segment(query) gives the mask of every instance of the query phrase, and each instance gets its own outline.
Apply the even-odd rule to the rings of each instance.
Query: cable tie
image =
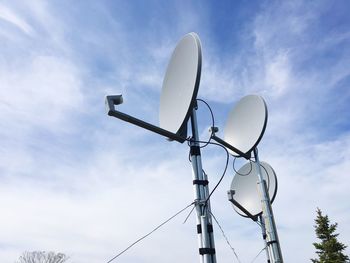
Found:
[[[203,185],[204,186],[208,185],[209,181],[207,180],[193,180],[193,184],[195,185],[195,184],[199,185]]]
[[[213,228],[212,224],[208,224],[207,227],[207,232],[209,233],[213,233]],[[198,224],[197,227],[197,233],[200,234],[202,233],[201,224]]]
[[[208,254],[213,255],[215,254],[215,249],[213,248],[199,248],[199,254],[202,255]]]
[[[193,156],[199,156],[200,154],[200,147],[198,146],[191,146],[190,149],[190,155]]]

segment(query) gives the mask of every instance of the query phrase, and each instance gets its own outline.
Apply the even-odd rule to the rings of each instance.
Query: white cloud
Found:
[[[290,82],[290,68],[288,59],[288,55],[285,53],[279,53],[271,61],[267,63],[266,68],[265,82],[268,87],[270,87],[272,96],[279,95],[286,89],[288,89],[288,86]]]
[[[1,4],[0,5],[0,19],[2,19],[14,25],[20,29],[20,30],[29,35],[33,35],[34,31],[32,27],[22,18],[13,12],[12,10],[5,6]]]
[[[232,102],[238,94],[242,94],[241,87],[237,82],[232,76],[232,71],[226,69],[223,65],[218,62],[214,60],[210,60],[210,58],[206,58],[203,67],[202,71],[201,84],[199,92],[199,96],[204,96],[207,100],[217,102]]]
[[[21,250],[57,250],[69,254],[75,262],[99,262],[121,250],[142,234],[150,230],[173,213],[190,203],[192,198],[190,169],[184,168],[182,174],[178,168],[179,164],[172,162],[163,163],[156,167],[143,167],[142,171],[134,167],[118,162],[111,163],[103,156],[103,166],[97,171],[93,162],[83,172],[87,177],[78,179],[67,180],[67,184],[76,184],[77,193],[58,188],[52,183],[47,184],[26,179],[19,181],[14,179],[10,184],[2,185],[1,201],[4,212],[2,231],[4,239],[9,241],[17,249],[9,251],[5,249],[4,254],[8,253],[8,257],[2,259],[6,262],[11,262]],[[161,231],[133,249],[135,251],[125,255],[132,260],[138,254],[142,254],[146,261],[152,259],[152,253],[147,247],[163,245],[163,252],[171,249],[188,239],[188,228],[192,229],[192,225],[181,226],[181,221],[186,216],[185,212],[180,219],[176,219],[175,223],[171,223],[174,227],[165,226],[166,232]],[[161,242],[169,235],[174,236],[167,246]],[[160,260],[166,258],[166,253],[155,254]],[[10,240],[20,235],[20,242]],[[183,226],[187,230],[181,234]],[[124,227],[133,224],[132,228]],[[75,174],[71,170],[68,174]],[[82,193],[82,185],[85,189]],[[185,180],[187,174],[189,178]]]
[[[45,126],[51,129],[57,129],[62,128],[62,122],[66,117],[67,111],[79,110],[83,100],[83,95],[81,91],[81,84],[77,69],[68,61],[55,57],[44,56],[35,58],[30,63],[17,68],[13,70],[1,69],[1,90],[2,122],[11,123],[14,125],[37,126]]]

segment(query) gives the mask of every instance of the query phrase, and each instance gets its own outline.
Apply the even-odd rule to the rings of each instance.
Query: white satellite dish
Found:
[[[267,121],[267,107],[265,102],[263,98],[257,95],[249,95],[244,97],[243,97],[231,111],[228,118],[224,131],[224,141],[244,153],[249,153],[257,146],[261,139],[264,133],[266,127]],[[234,156],[238,156],[238,154],[228,148],[229,152]]]
[[[159,117],[160,127],[165,130],[178,134],[183,133],[183,129],[187,128],[187,123],[192,112],[198,91],[200,81],[201,69],[201,46],[199,38],[196,33],[189,33],[183,37],[177,45],[173,53],[164,78],[162,90],[160,98]]]
[[[175,140],[182,143],[186,140],[187,134],[187,124],[194,107],[199,87],[201,72],[201,46],[199,38],[196,33],[189,33],[183,37],[177,45],[173,53],[164,78],[162,90],[160,98],[159,119],[160,127],[156,126],[134,117],[126,114],[117,110],[115,106],[123,103],[122,95],[112,95],[106,96],[106,104],[108,115],[112,116],[131,123],[166,137],[171,140]]]
[[[237,202],[254,217],[258,216],[262,213],[262,209],[261,198],[259,194],[257,183],[258,179],[258,173],[256,165],[252,163],[247,163],[237,171],[232,181],[230,189],[234,191],[233,198]],[[271,203],[274,201],[277,191],[277,179],[276,174],[272,167],[266,162],[261,162],[261,170],[263,178],[266,182]],[[237,206],[233,205],[236,212],[242,216],[248,217],[246,213],[245,213],[240,209]]]

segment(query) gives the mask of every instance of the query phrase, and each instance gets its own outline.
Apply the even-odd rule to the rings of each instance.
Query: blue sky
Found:
[[[149,132],[108,117],[104,108],[104,95],[122,93],[124,97],[123,111],[157,125],[159,99],[163,76],[172,51],[179,39],[186,33],[195,32],[201,37],[203,56],[202,78],[198,97],[205,100],[212,106],[217,124],[223,130],[228,112],[243,95],[258,94],[265,98],[269,112],[268,127],[259,147],[260,159],[272,165],[278,175],[279,189],[273,206],[285,262],[306,262],[315,255],[312,243],[316,241],[313,227],[316,207],[320,208],[338,225],[339,239],[349,246],[350,234],[349,176],[350,166],[350,132],[348,102],[350,98],[350,22],[348,1],[192,1],[59,1],[38,1],[0,1],[0,203],[2,210],[0,229],[0,257],[2,262],[14,262],[24,250],[58,250],[69,255],[72,262],[104,262],[162,221],[193,200],[191,166],[188,160],[188,149],[185,144],[171,143]],[[198,261],[194,214],[185,225],[184,214],[122,256],[119,262],[194,262]],[[242,262],[250,262],[263,247],[259,229],[254,223],[236,214],[225,197],[234,173],[231,167],[212,199],[213,212],[220,222]],[[225,162],[225,153],[219,149],[211,147],[203,150],[203,162],[212,186],[218,181]],[[215,233],[218,263],[236,261],[217,227]],[[207,109],[201,107],[198,112],[201,138],[207,139],[210,120]],[[266,262],[263,253],[254,262]],[[182,252],[174,256],[174,246]]]

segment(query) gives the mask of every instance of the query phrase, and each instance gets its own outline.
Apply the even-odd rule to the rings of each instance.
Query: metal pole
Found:
[[[196,113],[196,108],[193,109],[191,117],[192,139],[190,143],[190,150],[191,160],[193,171],[193,180],[195,201],[195,205],[197,216],[197,230],[199,247],[200,261],[202,263],[216,263],[215,248],[214,242],[212,222],[210,210],[210,201],[206,201],[209,195],[208,181],[206,176],[203,171],[201,159],[199,139],[197,122]]]
[[[259,187],[261,199],[263,214],[263,220],[264,220],[267,232],[268,244],[271,247],[273,263],[283,263],[283,260],[278,237],[272,209],[270,200],[266,183],[262,176],[261,169],[257,148],[254,148],[254,156],[256,161],[258,176],[258,181],[257,183]]]
[[[264,241],[266,254],[267,259],[267,263],[271,263],[270,257],[270,253],[267,240],[267,236],[266,232],[265,223],[263,219],[262,215],[259,216],[259,221],[261,225],[262,235]]]

